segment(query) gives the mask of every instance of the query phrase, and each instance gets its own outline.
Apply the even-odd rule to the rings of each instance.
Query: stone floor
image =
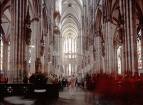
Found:
[[[136,99],[132,100],[128,99],[124,100],[116,100],[116,101],[111,99],[103,98],[102,98],[98,95],[96,93],[94,94],[90,92],[80,89],[81,88],[71,89],[65,88],[61,93],[60,91],[60,95],[58,99],[54,99],[40,98],[37,99],[33,98],[26,98],[17,96],[9,97],[5,97],[3,101],[3,102],[0,103],[0,105],[143,105],[143,103],[142,99]]]

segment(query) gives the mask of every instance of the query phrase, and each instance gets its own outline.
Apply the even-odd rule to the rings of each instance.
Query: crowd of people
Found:
[[[131,74],[133,73],[126,73],[125,75],[109,74],[104,74],[100,73],[102,74],[93,74],[91,75],[87,74],[86,79],[86,85],[87,89],[99,94],[110,96],[119,96],[117,97],[122,96],[120,97],[127,96],[132,96],[143,95],[143,75],[139,75],[138,73]]]
[[[49,84],[50,83],[55,84],[59,84],[61,91],[64,87],[68,87],[71,89],[75,89],[76,87],[80,87],[85,88],[88,90],[99,94],[115,96],[132,95],[130,96],[137,95],[143,95],[143,75],[139,75],[138,73],[125,73],[124,75],[112,74],[107,74],[101,73],[97,74],[86,74],[84,78],[80,78],[80,76],[77,76],[73,75],[68,77],[64,77],[58,78],[58,76],[53,74],[48,75],[42,74],[34,74],[29,78],[25,78],[23,82],[28,83],[29,80],[29,83],[33,82],[34,80],[39,80],[39,78],[41,78],[40,80],[44,80],[44,83],[48,83],[46,82],[47,80]],[[0,83],[8,83],[8,77],[7,79],[4,75],[0,74]],[[38,83],[42,83],[41,81]],[[38,81],[36,81],[37,84]],[[38,79],[35,79],[36,78]]]
[[[26,83],[24,84],[31,83],[36,83],[40,82],[38,83],[52,84],[58,84],[58,79],[57,75],[56,75],[52,73],[49,74],[45,73],[34,73],[29,76],[25,75],[23,76],[23,80],[18,83]],[[8,80],[10,80],[5,74],[1,73],[0,74],[0,83],[12,83]],[[15,81],[15,82],[19,82],[17,81]],[[14,83],[14,79],[13,81]]]
[[[84,87],[84,83],[83,79],[74,75],[66,77],[61,77],[63,78],[59,79],[60,89],[63,89],[65,87],[69,87],[71,89],[75,89],[77,87]]]

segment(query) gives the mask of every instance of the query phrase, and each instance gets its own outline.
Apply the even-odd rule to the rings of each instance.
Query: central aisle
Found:
[[[91,93],[87,92],[80,88],[71,89],[66,87],[67,88],[62,89],[64,90],[59,93],[59,98],[57,99],[47,99],[46,97],[38,98],[34,99],[36,98],[31,98],[25,97],[15,96],[5,97],[3,102],[0,102],[0,105],[6,105],[4,104],[13,105],[98,105],[95,103],[93,103],[93,98],[94,98]]]
[[[72,89],[66,88],[61,92],[60,93],[59,98],[56,105],[93,105],[97,104],[93,102],[93,98],[94,98],[92,94],[81,89],[82,88],[78,88]]]
[[[0,102],[0,105],[143,105],[143,101],[140,99],[128,100],[130,99],[124,100],[116,100],[116,101],[112,99],[108,99],[104,97],[104,98],[99,97],[99,95],[86,91],[80,88],[71,89],[66,87],[66,88],[62,89],[64,90],[60,92],[59,97],[58,99],[49,99],[45,97],[40,98],[36,99],[38,98],[29,98],[25,97],[27,98],[17,96],[5,97],[4,100],[5,100],[4,102]]]

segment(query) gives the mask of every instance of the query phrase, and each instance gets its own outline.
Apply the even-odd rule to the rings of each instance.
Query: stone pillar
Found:
[[[133,7],[134,5],[134,0],[124,0],[123,2],[123,6],[124,20],[125,24],[124,22],[124,35],[125,33],[124,37],[125,35],[124,40],[124,49],[125,69],[126,72],[130,72],[131,73],[138,72],[137,63],[137,49],[136,34],[137,34],[136,29],[137,29],[136,26],[136,22],[135,17],[136,19],[135,11],[135,7]]]
[[[140,21],[142,21],[141,24],[141,53],[142,65],[142,71],[143,69],[143,20]]]
[[[82,37],[81,39],[82,36],[80,34],[77,38],[76,44],[77,48],[76,50],[78,54],[77,59],[78,57],[78,60],[79,62],[81,58],[82,57],[78,55],[82,55]],[[84,50],[85,50],[85,49],[84,48]]]
[[[2,53],[1,50],[1,42],[2,40],[0,38],[0,70],[1,68],[1,62],[2,64],[1,53]]]
[[[59,44],[60,36],[59,38],[60,34],[60,31],[58,27],[59,26],[55,26],[54,31],[54,60],[55,64],[54,67],[56,71],[54,71],[58,73],[57,69],[58,71],[59,61],[58,63],[59,59],[59,53],[60,49],[59,51],[59,46],[60,42]]]
[[[41,72],[42,71],[42,64],[41,59],[42,61],[41,56],[42,58],[41,51],[41,46],[42,32],[42,9],[41,5],[42,7],[42,3],[40,2],[38,3],[41,3],[41,4],[38,5],[38,7],[36,7],[36,13],[35,11],[36,16],[35,17],[37,18],[36,21],[35,20],[33,24],[35,25],[35,33],[34,31],[35,35],[34,34],[35,38],[34,36],[35,40],[34,38],[35,42],[34,45],[35,43],[35,50],[34,48],[35,52],[34,51],[35,55],[35,60],[34,65],[35,63],[34,67],[35,65],[35,72]],[[41,70],[39,69],[40,67],[41,69]],[[41,66],[36,66],[39,65]],[[38,63],[40,64],[37,64]]]
[[[24,38],[25,40],[25,27],[24,23],[26,14],[26,0],[11,0],[11,7],[12,11],[11,15],[12,19],[11,26],[12,27],[11,30],[12,34],[10,36],[10,65],[11,75],[10,82],[18,83],[23,81],[23,72],[25,68],[24,66],[25,54],[25,46],[26,44]]]
[[[124,74],[125,72],[125,63],[124,54],[123,45],[121,48],[121,74]]]
[[[136,42],[137,38],[136,39],[137,32],[136,21],[136,17],[135,12],[136,12],[134,3],[135,1],[136,0],[132,0],[132,2],[131,0],[129,6],[130,4],[130,28],[131,42],[131,56],[132,70],[133,73],[138,72],[138,66],[137,51],[137,40]]]
[[[1,0],[0,2],[0,58],[1,58],[1,40],[2,42],[1,34],[2,30],[1,29],[2,20],[1,19],[2,15],[2,11],[1,10],[2,10],[1,5]],[[2,60],[0,59],[0,64],[2,63]],[[1,65],[0,65],[0,69],[1,69]]]
[[[96,64],[95,68],[96,66],[96,72],[101,73],[99,72],[103,72],[102,63],[102,52],[101,41],[101,37],[99,32],[97,32],[95,39],[95,44],[96,42],[95,46],[96,52],[95,51],[96,58],[95,56],[96,61],[95,65]]]
[[[114,58],[113,56],[114,60],[113,58],[114,66],[114,70],[113,68],[114,71],[113,72],[117,74],[118,72],[118,64],[117,53],[117,49],[118,48],[114,47]]]
[[[114,72],[114,53],[113,38],[114,34],[116,30],[116,26],[115,25],[111,23],[112,22],[108,20],[105,24],[105,38],[106,36],[105,41],[105,65],[106,73],[110,74],[110,73]]]
[[[58,70],[60,70],[59,68],[61,64],[60,55],[60,49],[61,51],[60,46],[60,34],[59,32],[58,39],[58,44],[57,48],[58,46],[57,51],[57,60]],[[58,72],[59,72],[60,71],[58,71]]]
[[[123,27],[123,33],[124,31],[123,35],[124,37],[123,38],[123,42],[122,55],[123,53],[122,58],[122,72],[125,74],[128,70],[127,63],[128,65],[128,49],[127,44],[128,46],[127,40],[128,42],[127,36],[125,31],[126,27],[125,23],[126,21],[126,14],[125,16],[126,12],[126,4],[125,0],[122,0],[121,5],[122,9],[121,9],[123,17],[124,22]]]
[[[26,44],[25,49],[25,53],[24,51],[25,55],[24,66],[25,68],[23,72],[24,78],[27,78],[31,72],[30,70],[30,66],[29,61],[31,61],[31,55],[30,50],[31,52],[31,45],[30,47],[31,43],[31,33],[32,31],[30,25],[31,27],[31,23],[29,9],[28,7],[26,14],[25,23],[25,40]]]
[[[123,33],[124,31],[123,35],[124,37],[123,38],[123,42],[122,55],[122,73],[124,73],[124,75],[127,71],[128,70],[127,65],[128,61],[126,60],[128,59],[127,52],[127,39],[126,34],[124,30],[125,29],[125,25],[123,23]],[[121,8],[122,6],[121,11],[123,17],[124,23],[126,18],[125,15],[126,9],[125,0],[122,0],[121,3]]]
[[[41,28],[42,28],[41,24],[41,20],[40,13],[37,14],[39,14],[38,17],[39,15],[38,20],[37,22],[36,20],[34,24],[36,25],[35,30],[35,53],[34,51],[35,55],[35,72],[42,72],[42,63],[41,60],[42,62],[43,51],[41,50],[44,50],[44,47],[42,47],[42,43],[44,43],[40,41],[43,41],[42,37]],[[38,63],[40,64],[37,64]]]
[[[46,34],[45,41],[45,46],[44,59],[44,72],[47,73],[48,73],[48,49],[49,51],[48,46],[49,48],[48,43],[48,38]]]
[[[2,67],[4,71],[4,74],[7,75],[8,65],[8,45],[9,44],[5,43],[3,45],[3,63]]]
[[[41,24],[40,20],[36,22],[37,27],[36,28],[36,38],[35,36],[36,40],[36,58],[40,58],[40,47],[41,33]]]
[[[32,29],[31,38],[31,44],[30,48],[31,52],[31,58],[30,71],[31,73],[35,73],[35,66],[36,54],[36,50],[37,46],[36,48],[37,43],[36,45],[37,40],[36,37],[37,37],[37,33],[38,21],[39,21],[37,17],[37,19],[34,19],[36,20],[32,19],[33,20],[35,20],[31,22],[31,31]]]

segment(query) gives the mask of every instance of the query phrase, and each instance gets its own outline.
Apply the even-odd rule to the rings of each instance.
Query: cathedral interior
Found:
[[[0,0],[0,93],[6,90],[2,90],[4,85],[8,94],[8,96],[4,96],[4,98],[0,103],[0,105],[143,105],[143,102],[141,98],[143,95],[143,0]],[[28,89],[34,84],[42,85],[49,84],[45,87],[50,90],[48,92],[53,94],[56,89],[57,92],[56,85],[59,89],[58,92],[59,98],[52,101],[48,101],[39,99],[24,99],[17,95],[13,95],[19,86]],[[54,87],[49,89],[49,86]],[[12,101],[13,100],[21,100],[19,101]],[[25,89],[24,92],[28,92]],[[5,95],[6,93],[1,94]]]

